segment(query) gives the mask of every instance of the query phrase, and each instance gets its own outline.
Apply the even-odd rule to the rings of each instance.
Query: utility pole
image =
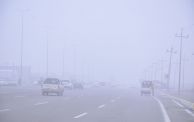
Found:
[[[187,60],[183,59],[183,65],[182,69],[183,67],[182,76],[182,81],[183,79],[182,83],[182,87],[184,90],[185,82],[185,61]]]
[[[182,44],[183,38],[188,38],[188,35],[186,36],[183,35],[183,28],[181,28],[181,33],[179,34],[175,34],[177,35],[175,36],[180,38],[180,52],[179,56],[180,54],[179,61],[179,75],[178,88],[178,93],[180,96],[181,84],[181,74],[182,60]]]
[[[65,47],[64,45],[62,52],[62,75],[63,79],[65,75],[65,69],[64,71],[65,65]]]
[[[49,54],[48,50],[49,46],[49,44],[48,40],[49,42],[48,37],[48,32],[46,32],[46,77],[48,77],[48,52]]]
[[[78,80],[77,67],[77,42],[76,39],[73,43],[73,47],[74,45],[73,50],[73,75],[74,73],[73,77],[74,75],[74,80]]]
[[[154,79],[154,75],[153,64],[149,66],[149,80],[152,81]]]
[[[159,82],[163,85],[164,84],[163,79],[164,81],[164,60],[162,59],[160,60],[161,66],[161,82]]]
[[[23,84],[22,83],[23,77],[23,29],[24,31],[23,27],[24,23],[23,24],[24,18],[23,12],[22,11],[21,20],[21,36],[20,49],[20,74],[19,85]]]
[[[23,49],[24,35],[24,13],[30,10],[26,9],[23,9],[25,10],[19,10],[19,11],[21,14],[21,35],[20,50],[20,77],[18,83],[20,85],[22,85],[23,77]]]
[[[157,63],[153,63],[152,66],[153,64],[153,81],[156,81],[157,79]]]
[[[172,55],[177,53],[173,51],[175,50],[171,47],[171,49],[166,51],[169,53],[170,53],[169,62],[168,73],[167,86],[168,91],[169,89],[170,80],[171,76],[171,69],[172,59]]]
[[[147,75],[147,69],[145,69],[143,73],[144,77],[144,80],[148,80]]]

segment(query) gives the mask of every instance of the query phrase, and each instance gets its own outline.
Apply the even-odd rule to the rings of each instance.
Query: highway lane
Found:
[[[194,122],[194,111],[191,110],[182,104],[178,101],[177,100],[171,99],[167,96],[163,95],[158,95],[158,97],[165,106],[165,107],[172,122]],[[190,113],[191,112],[193,113]]]
[[[35,87],[33,88],[12,88],[0,90],[0,121],[3,122],[66,122],[129,122],[163,122],[167,121],[162,110],[160,105],[157,100],[159,100],[164,106],[165,111],[171,122],[193,122],[194,118],[186,112],[185,113],[185,108],[182,108],[173,101],[165,96],[157,93],[156,99],[151,96],[140,96],[138,89],[131,88],[125,89],[100,87],[102,88],[90,88],[82,90],[68,90],[64,92],[64,96],[57,96],[53,95],[47,96],[41,96],[39,87]]]

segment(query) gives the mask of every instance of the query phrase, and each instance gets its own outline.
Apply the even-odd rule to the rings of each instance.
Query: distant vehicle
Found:
[[[33,81],[33,85],[41,85],[41,82],[39,81]]]
[[[73,88],[76,89],[82,89],[80,90],[84,89],[83,84],[78,82],[76,82],[73,84]]]
[[[18,85],[18,81],[16,80],[4,79],[0,79],[0,86],[17,86]]]
[[[48,78],[43,82],[42,87],[42,95],[48,95],[50,93],[55,93],[59,96],[62,96],[64,91],[64,87],[60,80],[56,78]]]
[[[18,67],[10,66],[0,66],[0,85],[3,86],[17,86],[19,82],[19,72],[17,68]]]
[[[145,94],[154,95],[153,82],[151,81],[143,81],[141,84],[141,96]]]
[[[65,89],[69,89],[72,90],[73,88],[73,83],[68,80],[61,80],[62,84],[63,85]]]
[[[7,85],[7,82],[3,80],[0,80],[0,86],[4,86]]]
[[[107,84],[104,82],[96,82],[100,85],[98,86],[105,86]]]

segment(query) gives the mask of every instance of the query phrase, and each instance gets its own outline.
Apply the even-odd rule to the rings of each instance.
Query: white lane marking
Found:
[[[164,122],[171,122],[171,121],[166,111],[164,106],[160,100],[155,97],[153,97],[158,103],[160,107],[164,118]]]
[[[183,108],[185,107],[178,102],[174,100],[172,100],[175,104],[182,108]]]
[[[10,109],[0,109],[0,112],[3,112],[10,111]]]
[[[190,115],[194,117],[194,112],[193,114],[190,110],[186,109],[184,111],[186,112]]]
[[[15,96],[15,98],[23,98],[25,96]]]
[[[34,104],[36,106],[46,104],[49,102],[47,101],[43,102],[41,102]]]
[[[84,116],[88,114],[89,113],[84,112],[84,113],[78,115],[74,117],[76,119]]]
[[[116,101],[113,99],[109,101],[112,103],[114,103]]]
[[[99,109],[103,108],[107,105],[103,104],[99,106],[98,105],[98,109]]]

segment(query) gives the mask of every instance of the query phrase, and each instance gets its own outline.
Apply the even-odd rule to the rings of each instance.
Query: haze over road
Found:
[[[176,104],[179,103],[171,99],[164,95],[165,94],[157,93],[156,97],[150,96],[140,96],[139,89],[137,88],[123,88],[125,89],[117,88],[101,87],[93,88],[89,88],[82,90],[68,90],[64,92],[64,96],[57,96],[53,95],[47,96],[41,96],[39,87],[31,87],[25,88],[12,87],[8,88],[0,88],[0,96],[1,100],[0,105],[0,118],[1,122],[171,122],[190,122],[194,121],[194,116],[186,112],[184,107]],[[164,112],[162,109],[160,103],[164,106]]]

